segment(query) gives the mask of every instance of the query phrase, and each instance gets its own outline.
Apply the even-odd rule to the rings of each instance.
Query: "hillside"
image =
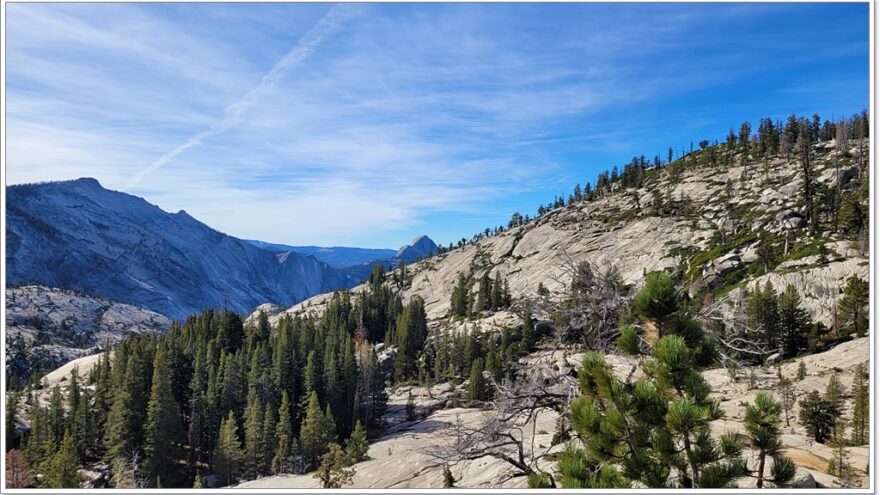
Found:
[[[770,281],[779,289],[794,283],[812,317],[830,326],[832,313],[846,279],[852,275],[868,279],[868,257],[849,236],[824,230],[812,235],[804,226],[800,170],[796,159],[773,158],[763,163],[756,161],[730,166],[685,166],[680,159],[678,169],[667,167],[654,171],[640,188],[612,191],[591,201],[583,201],[554,209],[532,221],[408,267],[411,279],[403,294],[404,300],[417,294],[425,300],[426,312],[433,326],[446,322],[450,306],[450,296],[460,273],[476,279],[487,272],[498,273],[508,284],[515,299],[536,298],[539,284],[548,289],[551,298],[558,298],[569,289],[574,264],[583,261],[616,268],[625,284],[639,285],[645,272],[664,269],[679,271],[693,296],[727,297],[733,301],[746,288]],[[816,179],[820,185],[836,189],[839,175],[844,192],[859,174],[857,145],[844,152],[836,150],[833,141],[814,145]],[[284,312],[319,314],[331,295],[323,294],[294,305]],[[766,274],[758,252],[762,243],[773,254]],[[353,289],[356,293],[367,287],[364,283]],[[700,152],[695,152],[694,163],[700,159]]]
[[[450,443],[449,429],[457,423],[477,427],[495,413],[478,409],[445,406],[451,395],[449,386],[436,385],[429,394],[425,387],[403,387],[391,397],[392,410],[384,418],[391,426],[383,435],[371,442],[368,460],[355,464],[355,473],[351,486],[362,488],[443,488],[443,464],[430,455],[437,447]],[[795,395],[799,400],[813,390],[823,390],[835,369],[846,377],[857,364],[868,362],[868,340],[863,337],[828,351],[789,362],[783,366],[783,373],[792,375],[802,360],[807,366],[807,378],[794,383]],[[756,368],[760,374],[754,387],[732,380],[724,370],[712,369],[703,373],[711,385],[727,418],[713,423],[713,429],[718,433],[743,430],[744,403],[751,401],[759,391],[775,391],[778,384],[775,372]],[[794,421],[782,429],[783,448],[798,466],[796,488],[833,488],[837,486],[835,478],[825,473],[825,467],[834,454],[830,447],[814,442],[803,428]],[[514,477],[515,471],[507,462],[487,456],[480,459],[460,462],[452,466],[451,470],[459,488],[527,488],[526,479]],[[528,453],[560,452],[563,446],[552,442],[559,415],[552,410],[542,410],[533,425],[520,434],[529,439],[534,428],[535,436]],[[320,488],[320,482],[309,474],[272,476],[242,483],[236,488]],[[579,368],[582,355],[540,350],[522,362],[524,366],[552,363],[560,367],[560,375]],[[859,476],[867,479],[864,469],[868,462],[869,450],[867,446],[847,447],[853,463],[859,470]],[[612,361],[621,378],[625,377],[635,360],[617,356]],[[408,422],[402,412],[410,392],[415,398],[417,418]],[[753,468],[756,461],[753,452],[748,452],[747,458]],[[541,464],[548,469],[553,469],[552,462],[545,461]]]
[[[25,382],[33,372],[52,370],[76,358],[95,353],[107,344],[113,344],[131,334],[163,332],[169,328],[170,321],[160,314],[135,306],[61,289],[30,285],[6,288],[6,346],[7,380]]]
[[[153,310],[177,320],[203,309],[228,307],[237,311],[249,311],[264,301],[289,305],[312,295],[350,286],[357,281],[312,257],[291,253],[273,253],[212,229],[183,212],[168,213],[138,197],[105,189],[94,179],[12,186],[7,188],[7,282],[13,284],[33,283],[100,295]]]

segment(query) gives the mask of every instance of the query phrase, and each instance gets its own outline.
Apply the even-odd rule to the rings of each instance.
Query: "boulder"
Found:
[[[795,475],[790,484],[790,488],[818,488],[816,481],[812,474],[808,471],[799,467],[798,468]]]
[[[794,217],[798,217],[801,215],[793,209],[786,209],[779,212],[775,215],[775,220],[780,223],[784,222],[784,221]]]
[[[802,229],[806,226],[806,222],[804,218],[800,217],[792,217],[782,222],[782,227],[788,230]]]
[[[783,357],[781,353],[775,353],[766,358],[765,365],[772,365],[777,363],[781,361]]]
[[[383,348],[381,352],[377,352],[377,359],[379,367],[382,373],[389,374],[393,371],[395,358],[398,352],[396,346],[388,346],[387,348]]]

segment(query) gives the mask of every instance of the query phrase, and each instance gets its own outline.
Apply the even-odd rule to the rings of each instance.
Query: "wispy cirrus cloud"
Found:
[[[394,246],[420,232],[447,242],[500,221],[515,209],[526,211],[634,154],[660,152],[693,139],[718,136],[732,123],[814,103],[818,112],[867,98],[802,98],[782,90],[784,78],[830,79],[822,64],[834,63],[854,88],[867,79],[858,59],[867,48],[867,33],[848,27],[863,14],[851,7],[835,7],[839,20],[824,7],[725,5],[450,5],[194,4],[117,4],[61,5],[12,4],[8,5],[8,178],[12,182],[95,176],[109,188],[125,188],[169,210],[184,209],[214,227],[237,236],[292,243]],[[801,51],[815,54],[809,63],[792,54],[791,39],[808,40]],[[363,13],[339,22],[354,7]]]

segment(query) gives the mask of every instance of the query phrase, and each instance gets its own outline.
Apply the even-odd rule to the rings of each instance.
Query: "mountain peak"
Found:
[[[424,258],[436,254],[438,249],[436,244],[426,235],[420,235],[411,241],[409,245],[404,246],[399,249],[395,257],[403,259],[406,262],[410,262],[418,258]]]
[[[87,191],[101,191],[105,189],[97,179],[90,177],[83,177],[81,178],[66,181],[62,181],[55,183],[65,188],[74,188]]]

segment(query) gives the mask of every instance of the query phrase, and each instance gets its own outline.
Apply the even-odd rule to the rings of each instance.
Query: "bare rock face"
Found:
[[[132,305],[112,301],[101,297],[84,295],[71,291],[35,285],[6,288],[6,346],[7,374],[18,379],[25,379],[35,371],[53,369],[73,359],[97,352],[106,343],[112,344],[131,334],[147,332],[164,332],[170,325],[170,321],[163,315]]]
[[[816,240],[809,237],[799,203],[803,185],[798,161],[779,158],[770,161],[768,168],[758,162],[720,167],[689,167],[677,178],[663,171],[639,189],[614,192],[586,201],[554,209],[529,223],[410,265],[411,282],[401,295],[406,299],[417,294],[424,299],[431,329],[447,326],[451,292],[460,273],[480,278],[484,273],[499,274],[508,282],[514,299],[535,298],[539,284],[549,290],[551,300],[567,292],[571,279],[571,265],[584,261],[617,268],[624,282],[639,287],[646,271],[678,269],[698,274],[687,282],[693,297],[701,293],[732,289],[731,296],[742,297],[742,288],[769,280],[780,290],[793,282],[812,316],[827,324],[831,318],[832,308],[840,296],[841,281],[853,273],[867,280],[867,259],[852,248],[851,243],[823,232],[829,251],[838,256],[827,263],[801,259],[796,266],[784,264],[765,276],[748,275],[740,282],[739,274],[758,262],[763,232],[788,239],[789,251]],[[285,313],[309,313],[319,316],[330,296],[321,294],[274,315],[272,322]],[[819,178],[837,174],[832,152],[817,144],[814,165]],[[680,203],[673,214],[659,214],[651,207],[655,192]],[[695,255],[726,244],[732,245],[713,258],[705,257],[699,266],[691,266]],[[493,322],[491,314],[478,319],[481,324]],[[740,237],[747,242],[730,243]],[[364,284],[352,290],[363,290]]]

